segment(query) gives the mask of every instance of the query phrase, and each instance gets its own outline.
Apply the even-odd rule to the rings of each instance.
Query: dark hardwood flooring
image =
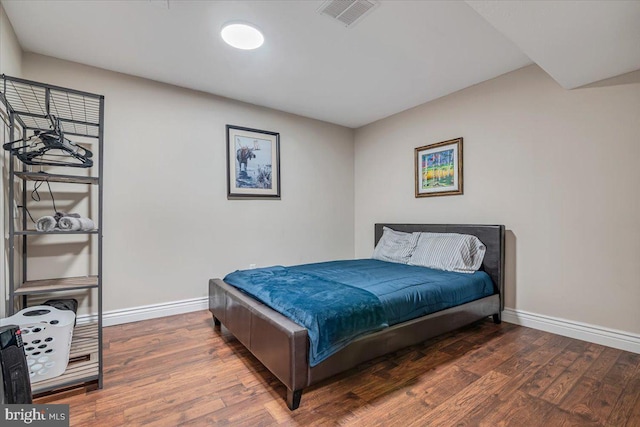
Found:
[[[496,326],[490,319],[373,361],[305,390],[299,410],[289,412],[284,401],[285,388],[223,328],[222,335],[214,329],[210,313],[204,311],[105,328],[104,388],[93,392],[44,398],[38,402],[69,403],[72,426],[146,426],[211,425],[266,426],[272,425],[313,426],[327,425],[382,426],[640,426],[640,355],[505,323]]]

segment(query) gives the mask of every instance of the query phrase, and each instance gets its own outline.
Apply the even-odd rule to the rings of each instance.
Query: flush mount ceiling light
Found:
[[[221,36],[226,43],[235,48],[246,50],[251,50],[260,47],[264,42],[264,37],[258,29],[251,25],[246,23],[232,22],[233,23],[228,23],[223,26],[221,32]]]

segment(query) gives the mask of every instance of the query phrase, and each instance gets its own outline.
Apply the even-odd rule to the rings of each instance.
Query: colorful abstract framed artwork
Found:
[[[237,126],[227,125],[227,181],[228,199],[257,198],[280,198],[280,168],[279,145],[279,133]]]
[[[459,195],[463,194],[463,138],[458,138],[415,148],[415,197],[443,196],[444,195]]]

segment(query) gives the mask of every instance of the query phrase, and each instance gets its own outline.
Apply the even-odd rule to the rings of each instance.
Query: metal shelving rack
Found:
[[[74,330],[68,367],[64,374],[58,377],[32,384],[33,395],[37,396],[76,387],[103,388],[102,327],[102,280],[103,206],[103,147],[104,125],[104,96],[3,75],[0,101],[6,106],[10,127],[10,141],[16,140],[16,123],[20,128],[22,140],[26,139],[29,133],[51,130],[54,116],[60,129],[65,135],[85,137],[98,140],[98,176],[81,176],[30,171],[23,162],[21,170],[16,170],[16,160],[12,157],[9,161],[9,195],[8,199],[9,237],[9,315],[13,314],[17,305],[27,306],[27,297],[64,291],[97,290],[98,313],[96,322],[77,325]],[[98,186],[98,212],[97,231],[59,231],[41,232],[27,229],[27,217],[22,213],[22,227],[17,231],[13,213],[16,180],[22,180],[22,207],[27,205],[27,181],[43,181]],[[68,277],[29,281],[27,275],[28,249],[28,237],[45,234],[97,235],[97,275],[78,277]],[[17,239],[22,239],[22,272],[20,284],[16,283],[15,260]]]

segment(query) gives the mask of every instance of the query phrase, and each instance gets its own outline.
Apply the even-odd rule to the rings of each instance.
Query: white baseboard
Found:
[[[502,314],[502,320],[506,322],[528,327],[564,336],[590,342],[640,354],[640,335],[618,330],[611,329],[584,323],[513,309],[505,308]]]
[[[120,324],[133,322],[186,313],[208,309],[208,298],[205,297],[191,299],[136,307],[118,310],[106,311],[103,314],[103,326],[111,326]],[[97,314],[79,315],[76,322],[80,324],[97,321]]]
[[[593,325],[509,308],[505,308],[501,315],[503,321],[556,334],[620,349],[640,354],[640,335]],[[109,311],[103,312],[103,326],[110,326],[186,313],[208,309],[208,297],[191,299]],[[78,316],[77,320],[79,324],[96,321],[96,314]]]

